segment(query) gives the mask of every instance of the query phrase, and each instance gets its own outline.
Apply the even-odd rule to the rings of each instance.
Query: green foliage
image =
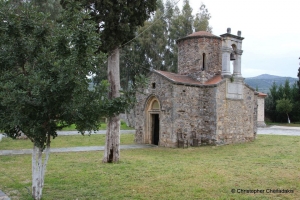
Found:
[[[299,99],[298,99],[300,102],[300,67],[299,67],[297,76],[299,80],[297,81],[298,89]]]
[[[288,99],[282,98],[284,99],[277,100],[276,103],[276,110],[281,113],[287,114],[292,111],[293,105],[289,99]]]
[[[84,61],[78,52],[93,51],[93,41],[87,38],[84,32],[93,29],[94,24],[86,23],[85,25],[72,23],[82,19],[81,12],[76,15],[69,15],[70,19],[68,23],[60,23],[56,24],[52,21],[47,20],[48,15],[37,11],[30,3],[24,3],[17,7],[12,6],[8,3],[1,2],[1,50],[0,54],[1,60],[1,82],[5,82],[0,87],[0,96],[2,110],[0,122],[1,128],[10,136],[14,138],[18,136],[19,131],[23,131],[38,147],[44,147],[46,142],[52,137],[56,137],[56,122],[62,119],[66,122],[72,121],[76,118],[79,118],[84,115],[75,107],[78,103],[80,107],[84,107],[80,101],[91,94],[85,93],[87,82],[85,77],[92,68],[92,64],[81,66]],[[78,38],[86,39],[88,45],[84,46]],[[19,13],[18,15],[14,14],[17,8]],[[77,96],[76,93],[83,94]],[[91,64],[95,61],[91,60]]]
[[[296,82],[290,88],[289,80],[286,80],[284,85],[279,85],[279,86],[274,82],[265,100],[265,110],[266,116],[270,118],[273,122],[286,122],[286,117],[281,113],[285,113],[285,114],[289,113],[289,116],[293,122],[298,121],[300,121],[300,108],[299,110],[300,105],[299,96],[300,96],[298,92],[299,88]],[[289,112],[289,110],[291,106],[291,110]]]
[[[134,82],[134,76],[137,74],[147,74],[151,68],[158,70],[177,72],[178,58],[176,40],[186,36],[195,31],[211,31],[211,28],[208,23],[210,16],[207,9],[202,3],[196,17],[192,14],[192,10],[188,0],[184,0],[182,11],[170,1],[166,1],[165,4],[161,0],[157,0],[157,9],[153,17],[146,21],[144,26],[138,29],[137,33],[138,37],[129,44],[122,48],[120,59],[121,63],[121,82],[122,88],[126,88],[128,81]]]
[[[36,6],[37,6],[38,11],[45,13],[49,13],[50,15],[48,16],[52,19],[54,19],[59,16],[59,14],[62,10],[62,8],[60,4],[60,0],[31,0],[32,4]]]
[[[91,17],[90,19],[97,23],[96,33],[100,33],[99,37],[100,37],[102,43],[98,45],[96,53],[104,52],[108,53],[134,38],[138,27],[143,25],[145,21],[149,18],[151,14],[156,8],[156,0],[150,0],[146,1],[142,0],[129,1],[123,0],[117,1],[79,0],[75,1],[81,2],[84,9]],[[132,107],[135,102],[135,94],[138,84],[142,85],[147,81],[143,75],[144,80],[141,80],[140,74],[144,74],[146,73],[141,73],[139,69],[134,69],[128,64],[123,65],[122,61],[120,67],[121,75],[121,82],[122,94],[120,98],[114,98],[108,102],[103,101],[108,116],[114,114],[120,113],[120,105],[123,105],[124,110]],[[107,80],[107,62],[99,62],[93,75],[93,83],[97,86],[99,86],[103,80]],[[131,59],[135,58],[134,52],[127,56]],[[146,60],[144,56],[140,54],[139,60]],[[61,0],[63,7],[65,7],[65,0]],[[138,52],[140,47],[131,47],[137,49]],[[136,77],[140,77],[137,81]]]
[[[196,33],[198,31],[203,31],[212,32],[212,27],[209,26],[209,20],[211,17],[209,12],[205,5],[202,3],[200,7],[199,11],[196,15],[196,17],[194,21],[194,25]]]
[[[108,83],[103,81],[92,90],[87,90],[91,81],[87,76],[95,73],[97,64],[102,62],[106,57],[103,53],[95,54],[101,44],[99,39],[99,35],[95,30],[96,24],[86,12],[82,12],[82,7],[77,3],[64,1],[65,10],[58,16],[56,21],[49,19],[50,13],[39,12],[31,3],[22,3],[16,6],[9,2],[0,1],[0,12],[0,67],[0,110],[0,130],[4,130],[10,137],[15,138],[22,132],[38,147],[44,148],[50,142],[50,138],[57,137],[56,130],[75,124],[78,131],[82,132],[86,130],[98,130],[100,116],[109,116],[124,111],[133,99],[127,100],[122,97],[112,100],[107,100]]]
[[[107,0],[76,0],[82,3],[88,11],[92,18],[91,19],[96,22],[97,26],[97,32],[100,33],[100,37],[102,42],[98,50],[107,53],[127,42],[135,36],[135,32],[138,26],[143,25],[145,20],[149,18],[151,14],[156,8],[156,0],[136,0],[132,1],[122,0],[115,1]],[[65,1],[62,0],[63,6]]]

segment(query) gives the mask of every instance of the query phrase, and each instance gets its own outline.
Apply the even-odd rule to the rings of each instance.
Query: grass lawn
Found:
[[[105,144],[105,135],[103,134],[95,134],[91,135],[79,135],[63,136],[59,136],[54,139],[51,140],[51,147],[53,148],[68,147],[89,146],[104,146]],[[17,139],[5,138],[4,137],[0,143],[0,150],[4,150],[23,149],[30,149],[33,147],[33,143],[29,140]],[[133,144],[134,140],[134,134],[121,134],[120,140],[121,144]]]
[[[129,127],[128,127],[124,121],[121,121],[120,125],[120,129],[123,130],[132,130],[135,128]],[[72,131],[76,130],[76,128],[75,124],[72,124],[71,126],[63,128],[62,130],[65,131]],[[101,123],[101,127],[100,125],[99,130],[106,130],[106,123]]]
[[[281,126],[296,127],[300,127],[300,123],[299,122],[295,123],[289,123],[291,124],[287,123],[279,123],[275,122],[277,123],[270,122],[266,122],[267,125],[269,126],[278,125],[276,126]]]
[[[299,199],[300,193],[300,136],[294,136],[258,135],[257,140],[250,143],[221,146],[208,146],[184,149],[160,147],[156,148],[123,150],[121,154],[121,161],[117,164],[101,164],[103,152],[57,153],[52,153],[48,163],[43,194],[43,200],[70,199],[105,199],[109,200],[114,199],[167,199],[246,199]],[[27,188],[31,189],[31,155],[20,155],[18,156],[0,156],[0,188],[13,199],[31,200]],[[265,190],[263,194],[251,194],[231,193],[232,189],[242,189],[247,190],[254,189]],[[266,193],[266,189],[287,189],[295,191],[290,194]]]

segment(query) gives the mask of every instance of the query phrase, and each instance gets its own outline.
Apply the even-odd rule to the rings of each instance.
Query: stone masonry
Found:
[[[162,71],[152,70],[149,75],[149,82],[147,87],[143,88],[144,92],[136,94],[137,102],[134,112],[135,114],[135,127],[136,131],[135,140],[138,143],[148,143],[153,144],[157,142],[155,138],[158,137],[158,145],[168,147],[177,147],[181,145],[180,141],[186,142],[188,146],[213,145],[220,145],[251,141],[255,139],[257,128],[257,94],[254,89],[245,85],[240,73],[241,49],[230,50],[222,51],[222,37],[215,36],[210,33],[200,31],[178,40],[178,74]],[[223,66],[223,59],[227,57],[228,52],[232,54],[238,53],[239,57],[238,63],[234,61],[235,73],[228,77],[228,66]],[[228,33],[223,35],[228,44],[240,48],[242,39],[240,36],[234,36]],[[226,71],[226,76],[221,74]]]

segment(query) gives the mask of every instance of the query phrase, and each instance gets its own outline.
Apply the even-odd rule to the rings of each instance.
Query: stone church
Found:
[[[156,70],[152,70],[149,75],[149,81],[148,86],[144,88],[144,93],[137,93],[137,103],[135,107],[135,128],[136,130],[135,139],[136,143],[153,144],[160,146],[171,147],[210,145],[220,145],[251,141],[255,139],[257,130],[257,105],[258,93],[252,88],[245,84],[241,72],[242,44],[243,38],[239,30],[237,35],[231,34],[231,29],[227,28],[227,33],[220,35],[220,37],[204,31],[196,32],[183,38],[177,39],[178,51],[178,73],[174,73]]]

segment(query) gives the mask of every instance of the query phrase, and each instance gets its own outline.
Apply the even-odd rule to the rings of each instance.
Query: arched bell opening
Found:
[[[235,44],[232,44],[231,46],[230,61],[230,73],[233,74],[234,72],[235,63],[236,57],[236,49],[237,49]]]
[[[154,96],[150,98],[149,99],[145,110],[146,114],[146,129],[144,139],[144,143],[149,144],[159,145],[160,135],[160,104],[159,100],[155,97]]]
[[[230,56],[230,61],[232,61],[236,60],[236,57],[234,53],[231,53]]]

